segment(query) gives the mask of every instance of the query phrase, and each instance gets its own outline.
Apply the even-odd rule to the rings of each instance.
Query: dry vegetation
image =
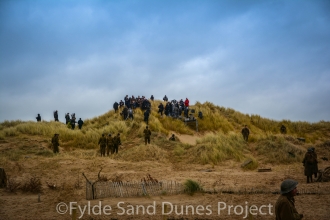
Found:
[[[198,121],[199,134],[206,134],[201,138],[197,140],[196,146],[186,146],[182,143],[170,144],[167,137],[170,133],[195,135],[195,125],[187,126],[179,120],[168,117],[162,117],[156,112],[159,101],[154,101],[152,105],[153,110],[148,123],[154,137],[153,144],[148,147],[144,146],[142,138],[145,125],[143,121],[143,112],[139,109],[135,110],[135,120],[122,121],[120,115],[112,110],[98,117],[86,120],[82,130],[72,130],[60,122],[50,122],[42,121],[41,123],[16,121],[6,121],[0,124],[0,139],[5,141],[9,137],[29,139],[35,137],[50,145],[50,140],[54,133],[60,133],[61,147],[69,153],[77,149],[91,149],[98,150],[97,142],[102,133],[121,133],[122,143],[126,143],[131,146],[118,157],[118,159],[133,161],[154,160],[163,160],[170,159],[174,163],[173,156],[181,161],[181,156],[185,154],[185,160],[190,163],[215,164],[231,159],[241,161],[254,155],[263,155],[268,163],[293,163],[301,160],[307,145],[321,144],[329,140],[330,123],[322,121],[318,123],[298,122],[292,122],[288,120],[278,121],[271,120],[255,115],[243,114],[232,109],[216,106],[208,102],[202,104],[198,102],[190,108],[197,112],[202,111],[205,119]],[[47,157],[53,157],[52,152],[48,149],[19,143],[17,148],[6,151],[1,155],[1,159],[17,161],[24,155],[29,154]],[[250,130],[249,145],[243,141],[240,133],[241,129],[246,123]],[[287,135],[280,134],[279,128],[283,123],[287,128]],[[302,144],[297,141],[297,137],[306,138],[306,143],[301,147],[296,147]],[[253,143],[255,147],[248,147]]]
[[[142,178],[142,174],[151,170],[162,169],[158,175],[169,176],[175,172],[175,179],[186,184],[191,195],[203,187],[220,186],[227,184],[238,185],[240,180],[234,180],[228,184],[221,176],[214,176],[212,181],[208,182],[197,175],[195,181],[181,173],[198,168],[212,170],[223,167],[238,169],[243,172],[254,172],[257,168],[275,166],[279,167],[288,166],[294,169],[300,169],[302,159],[308,147],[314,145],[319,155],[330,159],[330,122],[323,121],[316,123],[269,120],[260,116],[243,114],[232,109],[216,106],[208,102],[202,104],[198,102],[190,108],[195,110],[195,118],[199,110],[203,112],[204,119],[198,120],[199,132],[195,132],[195,125],[185,125],[182,121],[157,114],[157,107],[161,101],[152,102],[152,112],[149,119],[149,126],[152,132],[151,145],[144,145],[143,132],[145,125],[143,121],[143,112],[139,109],[135,110],[134,120],[123,121],[119,114],[112,110],[98,117],[86,120],[82,130],[71,130],[61,122],[5,121],[0,124],[0,167],[4,167],[9,176],[6,193],[24,193],[51,193],[53,199],[48,205],[53,207],[55,202],[64,201],[71,199],[80,200],[84,198],[84,180],[80,173],[85,172],[88,177],[95,180],[98,171],[102,168],[108,174],[98,177],[110,181],[119,177],[121,181],[138,180]],[[108,158],[100,158],[97,142],[102,133],[121,134],[121,143],[118,155],[113,155]],[[55,132],[60,134],[60,154],[54,155],[51,149],[50,141]],[[248,144],[244,141],[240,132],[245,124],[250,128],[250,135]],[[196,144],[189,144],[183,140],[185,136],[196,137]],[[167,139],[173,132],[182,140],[173,142]],[[248,159],[252,161],[247,167],[237,168],[237,164],[241,164]],[[287,129],[286,135],[280,134],[280,127],[283,123]],[[306,142],[297,141],[298,137],[305,138]],[[277,187],[273,182],[270,186]],[[0,210],[0,216],[5,212]],[[157,176],[158,180],[163,177]]]

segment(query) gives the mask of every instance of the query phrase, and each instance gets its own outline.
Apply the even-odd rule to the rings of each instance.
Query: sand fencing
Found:
[[[174,181],[145,182],[104,182],[100,181],[92,183],[86,179],[86,199],[89,200],[105,198],[116,197],[130,197],[149,196],[172,195],[180,194],[184,192],[184,187],[181,183]]]

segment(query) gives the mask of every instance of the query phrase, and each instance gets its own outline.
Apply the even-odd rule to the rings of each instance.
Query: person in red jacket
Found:
[[[184,103],[185,104],[185,108],[189,107],[189,101],[187,97]]]

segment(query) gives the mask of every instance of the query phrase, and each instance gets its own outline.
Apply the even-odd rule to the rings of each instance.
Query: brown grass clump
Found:
[[[278,136],[272,135],[268,137],[257,142],[256,147],[257,148],[255,148],[259,155],[261,155],[265,156],[266,160],[265,162],[269,163],[280,164],[288,164],[296,162],[301,162],[303,158],[304,154],[305,151],[302,149],[297,147],[293,144],[285,139],[283,136]]]
[[[184,183],[184,192],[191,196],[195,194],[194,193],[203,191],[203,189],[201,185],[196,181],[189,179],[187,179]]]
[[[160,119],[160,121],[165,129],[168,130],[173,131],[177,133],[184,134],[193,134],[194,132],[194,130],[185,125],[184,122],[179,119],[175,119],[171,117],[168,117],[164,116],[164,117]]]
[[[243,170],[254,170],[258,168],[259,164],[258,162],[254,157],[250,156],[246,159],[249,160],[251,160],[251,162],[245,166],[241,168],[243,168]]]
[[[110,181],[116,183],[122,183],[123,181],[123,174],[116,174],[118,173],[115,174],[110,177]]]
[[[40,178],[33,176],[35,177],[31,177],[27,182],[23,183],[23,184],[20,189],[24,192],[27,192],[38,193],[42,192],[42,186]]]
[[[227,135],[220,133],[216,134],[211,134],[207,135],[203,138],[197,141],[197,145],[188,150],[188,154],[192,160],[189,162],[195,162],[203,164],[218,164],[223,161],[230,159],[233,159],[237,161],[241,161],[244,157],[243,153],[244,147],[246,144],[241,136],[235,133],[231,133]]]
[[[10,177],[9,175],[8,177],[6,190],[9,192],[14,193],[19,189],[20,189],[21,183],[15,179]]]
[[[162,162],[167,160],[168,155],[167,151],[166,151],[155,145],[151,144],[146,145],[142,144],[132,148],[122,151],[115,157],[122,160],[135,162],[144,161],[157,161]]]
[[[104,175],[102,175],[100,174],[103,168],[101,168],[98,174],[98,181],[105,182],[109,181],[108,180],[108,178]]]

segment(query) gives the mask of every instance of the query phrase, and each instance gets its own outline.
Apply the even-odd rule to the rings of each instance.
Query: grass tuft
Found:
[[[246,144],[240,135],[233,133],[227,135],[220,133],[216,134],[211,134],[207,135],[203,138],[197,141],[197,145],[188,150],[188,155],[195,161],[202,164],[219,164],[219,163],[229,159],[232,159],[236,161],[241,161],[244,157],[243,151]]]
[[[272,135],[268,137],[261,140],[257,142],[255,149],[258,153],[259,155],[263,155],[266,159],[265,163],[266,162],[268,163],[281,164],[288,164],[296,162],[301,162],[303,159],[304,154],[304,150],[296,146],[290,142],[285,139],[285,137],[281,136]]]
[[[193,180],[189,179],[187,179],[184,183],[184,192],[192,196],[194,193],[199,192],[203,190],[199,183]]]

